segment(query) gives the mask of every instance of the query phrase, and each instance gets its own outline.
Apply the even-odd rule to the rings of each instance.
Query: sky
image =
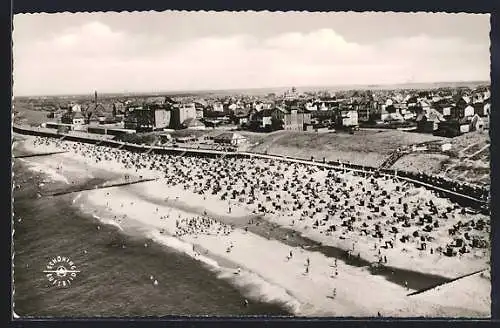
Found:
[[[236,89],[294,86],[322,86],[432,82],[490,81],[490,17],[486,14],[412,13],[318,13],[296,12],[281,13],[261,12],[169,12],[21,14],[13,16],[13,91],[15,96],[65,94],[89,94],[96,90],[100,92],[147,92]]]

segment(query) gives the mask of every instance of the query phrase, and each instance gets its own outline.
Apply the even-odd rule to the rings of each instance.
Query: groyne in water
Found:
[[[31,157],[46,156],[58,154],[65,153],[68,151],[59,151],[57,152],[52,152],[42,153],[32,154],[28,154],[13,156],[13,158],[26,158]]]
[[[83,187],[72,189],[71,188],[60,192],[50,193],[52,194],[45,194],[41,196],[59,196],[77,192],[85,191],[89,190],[102,189],[116,187],[131,185],[146,182],[153,181],[157,179],[151,178],[147,179],[141,179],[132,181],[128,181],[106,184],[106,183],[99,185]]]
[[[100,138],[99,136],[90,136],[84,137],[80,135],[62,134],[46,128],[36,128],[13,125],[13,131],[19,134],[62,139],[69,141],[87,143],[137,152],[151,152],[159,154],[164,154],[176,156],[199,156],[216,158],[221,157],[254,158],[263,158],[270,159],[292,163],[297,163],[316,166],[338,171],[349,171],[358,174],[376,174],[380,176],[395,177],[399,179],[437,192],[439,196],[448,198],[464,206],[470,207],[480,211],[485,214],[489,214],[489,204],[488,199],[489,189],[483,187],[475,186],[462,182],[460,183],[421,173],[416,173],[398,170],[388,169],[382,169],[367,166],[337,162],[316,161],[312,158],[309,160],[276,155],[255,153],[244,151],[226,151],[199,149],[182,147],[168,147],[160,146],[142,145]]]
[[[259,221],[259,225],[248,225],[248,231],[270,239],[278,240],[292,247],[302,247],[307,250],[321,253],[330,258],[336,258],[351,266],[364,267],[374,275],[379,275],[384,277],[388,280],[402,286],[406,286],[419,293],[455,280],[446,277],[380,265],[375,265],[367,260],[348,253],[343,249],[323,244],[310,239],[288,228],[278,226],[260,217],[254,217]],[[363,174],[372,174],[376,173],[382,176],[396,176],[387,170],[381,171],[376,168],[327,162],[310,161],[302,159],[273,155],[244,152],[218,151],[168,147],[146,146],[96,138],[84,138],[80,136],[65,135],[64,140],[88,143],[139,152],[150,152],[180,156],[195,156],[218,157],[225,156],[243,158],[264,158],[316,166],[339,171],[343,170]],[[472,206],[484,205],[481,200],[436,186],[397,175],[398,178],[436,191],[451,198],[456,197],[460,201],[469,201]],[[156,179],[142,179],[140,180],[102,185],[76,190],[68,190],[54,193],[50,196],[57,196],[80,191],[121,186],[154,180]],[[61,135],[54,132],[21,129],[15,128],[13,132],[61,139]]]
[[[391,282],[418,292],[422,290],[427,290],[454,280],[452,278],[384,265],[379,265],[357,256],[341,248],[324,244],[320,242],[313,240],[290,228],[285,227],[269,221],[261,214],[251,214],[247,216],[235,218],[213,213],[195,205],[189,204],[180,200],[163,200],[154,197],[150,197],[137,193],[136,196],[143,200],[158,205],[166,205],[180,210],[199,215],[207,215],[212,218],[236,228],[242,229],[270,240],[275,240],[291,247],[298,247],[311,252],[317,252],[322,254],[329,258],[341,260],[346,264],[353,267],[366,268],[373,275],[381,276]]]

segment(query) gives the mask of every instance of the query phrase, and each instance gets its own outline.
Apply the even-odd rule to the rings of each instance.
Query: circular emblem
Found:
[[[51,285],[59,287],[67,287],[71,285],[71,283],[79,272],[76,267],[73,261],[72,261],[67,257],[62,256],[58,256],[51,259],[48,263],[45,270],[42,272],[46,273],[47,278]]]

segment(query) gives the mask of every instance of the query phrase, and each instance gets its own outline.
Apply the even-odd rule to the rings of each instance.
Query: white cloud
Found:
[[[14,94],[33,94],[90,92],[95,89],[103,91],[132,91],[262,87],[266,86],[395,83],[414,81],[439,81],[489,79],[489,44],[467,44],[459,38],[438,39],[423,35],[402,39],[387,39],[373,44],[360,44],[346,39],[331,29],[321,29],[308,33],[292,32],[261,39],[245,35],[191,39],[176,43],[170,42],[160,33],[150,36],[128,35],[99,22],[90,23],[62,31],[49,38],[32,43],[17,43],[14,32]]]

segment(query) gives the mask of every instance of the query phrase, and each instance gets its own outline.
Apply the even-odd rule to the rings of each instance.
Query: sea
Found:
[[[149,317],[194,316],[210,317],[245,316],[288,316],[292,314],[286,306],[278,301],[248,297],[248,290],[220,277],[208,266],[164,245],[155,243],[139,235],[127,234],[113,225],[105,225],[96,218],[71,205],[78,193],[74,193],[53,197],[43,195],[50,191],[74,190],[104,183],[104,178],[80,178],[70,184],[40,170],[33,170],[31,164],[36,163],[37,158],[13,159],[14,184],[13,225],[14,229],[13,244],[13,289],[14,313],[23,318],[69,317],[73,318],[102,317]],[[48,263],[58,256],[70,259],[78,272],[70,284],[64,287],[51,284],[46,273]]]
[[[124,179],[116,173],[82,166],[79,161],[60,154],[18,158],[13,159],[14,187],[13,217],[14,313],[21,317],[152,317],[183,316],[221,317],[236,316],[273,316],[286,317],[301,313],[299,303],[288,292],[256,275],[245,276],[233,275],[234,268],[213,265],[214,259],[199,261],[183,253],[183,246],[176,242],[158,243],[143,229],[136,230],[118,225],[111,218],[99,217],[101,212],[80,198],[81,192]],[[367,268],[374,275],[379,275],[394,283],[416,290],[423,290],[448,282],[449,278],[390,267],[373,267],[365,260],[348,255],[344,250],[314,242],[283,227],[258,219],[260,224],[248,227],[252,233],[296,247],[303,247],[343,261],[348,265]],[[58,256],[72,261],[78,272],[68,286],[52,285],[50,278],[56,274],[44,272],[51,261]],[[15,142],[14,156],[29,155]],[[58,172],[55,167],[64,161],[64,172]]]

